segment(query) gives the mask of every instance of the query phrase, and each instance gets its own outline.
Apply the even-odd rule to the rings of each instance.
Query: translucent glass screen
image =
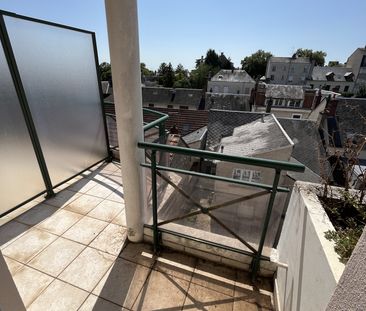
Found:
[[[107,156],[105,136],[95,62],[92,38],[91,34],[20,19],[12,17],[5,16],[5,21],[13,50],[32,115],[53,185],[61,182]]]
[[[45,188],[38,164],[30,139],[15,89],[5,57],[3,47],[0,41],[0,214],[1,214],[21,203],[44,190]]]

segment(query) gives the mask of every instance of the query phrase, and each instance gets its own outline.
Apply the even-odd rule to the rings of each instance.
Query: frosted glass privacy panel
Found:
[[[3,47],[0,41],[0,214],[1,214],[41,192],[46,189],[43,181],[35,154],[32,145],[11,76],[4,54]]]
[[[107,151],[102,113],[93,46],[91,34],[48,25],[36,22],[5,16],[5,21],[13,50],[32,115],[53,185],[65,180],[107,156]]]

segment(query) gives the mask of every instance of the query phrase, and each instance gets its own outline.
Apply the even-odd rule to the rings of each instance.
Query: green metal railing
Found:
[[[144,149],[149,159],[151,163],[141,163],[141,167],[151,168],[151,181],[152,211],[153,225],[144,225],[150,227],[153,231],[154,252],[158,252],[160,247],[160,236],[162,232],[192,240],[201,242],[205,244],[248,255],[252,257],[251,269],[253,279],[255,279],[260,266],[260,260],[269,260],[269,258],[262,255],[272,211],[277,192],[289,192],[288,188],[279,186],[281,171],[290,171],[303,172],[305,168],[303,165],[280,161],[255,158],[234,156],[230,155],[202,150],[166,145],[160,140],[161,144],[144,142],[139,142],[138,147]],[[231,178],[164,166],[157,164],[157,152],[165,152],[176,155],[184,155],[197,158],[223,161],[272,169],[275,171],[273,182],[272,184],[266,184],[243,181]],[[182,189],[176,185],[160,172],[162,171],[171,172],[193,176],[200,177],[263,189],[262,191],[223,203],[208,207],[202,205],[194,200]],[[270,195],[266,212],[261,232],[260,240],[257,249],[250,244],[228,227],[211,212],[216,209],[236,203],[245,201],[268,194]],[[239,249],[194,237],[159,227],[169,223],[196,215],[202,213],[207,215],[247,247],[250,251]],[[159,222],[158,215],[158,206],[157,175],[161,178],[187,199],[200,209],[189,213],[188,214]],[[152,110],[144,109],[161,117],[143,127],[145,131],[154,127],[159,127],[159,134],[165,136],[165,128],[164,123],[168,116]],[[150,150],[150,155],[146,152]]]

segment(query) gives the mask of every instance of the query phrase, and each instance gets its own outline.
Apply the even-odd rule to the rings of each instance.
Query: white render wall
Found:
[[[334,228],[325,212],[321,206],[315,193],[317,184],[302,182],[296,182],[292,193],[277,250],[279,262],[287,265],[288,269],[286,274],[286,268],[278,268],[275,284],[278,300],[279,310],[318,311],[325,310],[331,297],[344,270],[344,265],[338,261],[338,256],[334,250],[334,243],[327,240],[324,236],[324,232]]]

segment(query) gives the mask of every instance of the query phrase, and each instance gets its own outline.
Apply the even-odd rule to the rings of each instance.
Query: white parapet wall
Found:
[[[334,250],[334,243],[325,238],[324,232],[334,229],[318,198],[319,189],[319,185],[305,182],[296,182],[291,196],[280,239],[277,248],[278,261],[284,266],[278,268],[277,274],[275,280],[275,296],[277,299],[278,310],[287,311],[295,310],[300,311],[320,311],[325,310],[343,272],[345,266],[339,260],[337,255]]]

